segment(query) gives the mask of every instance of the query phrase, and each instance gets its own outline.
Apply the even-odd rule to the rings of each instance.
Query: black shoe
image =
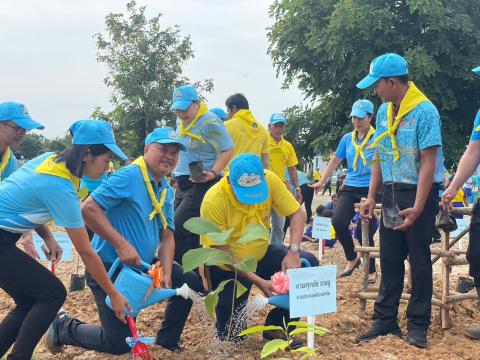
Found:
[[[345,271],[338,276],[343,277],[351,276],[351,275],[355,269],[359,267],[361,264],[361,260],[359,259],[358,258],[357,262],[352,269]]]
[[[69,319],[69,317],[63,309],[60,310],[48,329],[45,336],[44,343],[45,346],[51,354],[56,354],[61,352],[64,350],[64,346],[60,343],[59,338],[59,333],[58,329],[60,324]]]
[[[414,346],[418,348],[424,349],[428,347],[427,338],[427,333],[428,333],[427,329],[418,328],[414,328],[408,330],[407,338],[406,339],[409,344]]]
[[[160,345],[161,347],[174,353],[182,353],[186,350],[183,346],[176,344],[178,345],[172,346],[164,346]]]
[[[374,322],[371,328],[365,333],[361,335],[356,338],[356,343],[368,342],[373,340],[380,336],[385,336],[391,334],[400,338],[402,337],[402,333],[396,322],[390,325],[386,325],[378,323],[379,322]]]

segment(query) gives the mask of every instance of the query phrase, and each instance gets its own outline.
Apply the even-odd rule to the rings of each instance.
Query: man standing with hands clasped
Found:
[[[375,203],[375,196],[383,184],[382,219],[380,226],[380,254],[382,274],[378,297],[375,302],[372,327],[368,331],[357,338],[357,342],[365,342],[387,334],[402,336],[397,320],[399,301],[403,290],[404,274],[404,262],[408,255],[411,267],[412,291],[407,309],[408,327],[407,343],[420,348],[427,348],[427,335],[431,317],[432,273],[431,255],[429,247],[438,208],[437,197],[439,186],[442,180],[442,163],[440,119],[437,109],[419,89],[408,78],[408,65],[405,59],[396,54],[390,53],[378,57],[371,62],[369,75],[357,84],[357,88],[364,89],[374,85],[376,94],[384,101],[377,114],[375,141],[371,146],[377,146],[375,157],[384,161],[372,164],[370,187],[368,197],[361,209],[361,216],[371,218]],[[401,210],[398,215],[404,220],[400,225],[388,229],[388,219],[384,216],[385,209],[397,206]]]

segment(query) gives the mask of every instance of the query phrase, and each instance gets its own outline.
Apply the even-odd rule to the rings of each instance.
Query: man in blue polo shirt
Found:
[[[125,264],[140,264],[141,260],[150,263],[158,255],[163,271],[162,288],[180,287],[185,282],[193,289],[199,290],[201,286],[199,279],[192,273],[183,274],[182,267],[173,262],[175,247],[173,233],[174,194],[172,189],[165,178],[175,166],[178,160],[180,150],[186,150],[172,128],[157,128],[146,137],[144,154],[131,164],[117,171],[100,185],[83,204],[82,210],[86,223],[96,233],[91,244],[104,263],[107,270],[118,257]],[[105,303],[106,294],[87,272],[87,283],[94,295],[100,319],[102,325],[90,325],[69,317],[65,314],[59,314],[53,324],[56,329],[48,333],[55,335],[53,352],[61,351],[61,345],[72,345],[113,354],[123,354],[130,350],[124,339],[131,335],[128,326],[118,320],[113,312]],[[161,328],[157,334],[156,343],[172,351],[178,349],[178,343],[193,302],[177,296],[168,300]]]
[[[364,89],[373,85],[377,94],[383,102],[377,113],[375,140],[373,146],[377,146],[376,156],[381,158],[384,162],[372,164],[370,187],[368,197],[361,210],[362,216],[371,218],[375,203],[375,197],[383,182],[382,217],[380,228],[380,254],[382,275],[378,297],[375,302],[373,318],[374,322],[370,330],[357,338],[358,342],[369,341],[386,334],[402,336],[397,320],[399,300],[403,290],[404,274],[404,261],[408,255],[411,267],[412,289],[407,311],[408,325],[407,342],[421,349],[427,347],[427,336],[431,318],[432,270],[430,247],[438,205],[437,198],[439,185],[442,181],[443,158],[441,149],[442,145],[439,114],[436,108],[429,100],[408,78],[408,65],[404,58],[396,54],[390,53],[378,57],[371,62],[369,74],[357,84],[357,88]],[[387,209],[400,208],[398,225],[389,224],[385,216]]]

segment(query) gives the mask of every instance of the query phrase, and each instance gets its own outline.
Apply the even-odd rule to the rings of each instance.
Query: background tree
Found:
[[[289,136],[297,139],[306,131],[315,135],[317,141],[308,141],[305,145],[309,154],[316,146],[325,156],[334,148],[342,135],[351,129],[349,114],[352,103],[359,98],[368,98],[374,102],[377,109],[380,103],[371,88],[361,92],[354,85],[367,74],[371,60],[382,53],[395,52],[405,56],[410,65],[409,72],[410,77],[437,107],[441,115],[444,150],[447,168],[458,161],[468,140],[480,95],[480,80],[469,70],[480,64],[480,2],[465,0],[450,1],[446,0],[276,0],[270,8],[270,14],[275,23],[267,30],[270,42],[269,53],[278,72],[285,76],[284,87],[288,87],[295,80],[299,82],[299,87],[312,102],[311,107],[288,109],[297,116],[292,119],[303,119],[299,126],[291,122]]]
[[[145,7],[137,7],[135,1],[130,1],[127,5],[127,15],[116,13],[111,13],[106,16],[106,35],[96,34],[97,46],[97,60],[107,65],[109,73],[105,80],[105,84],[113,90],[111,98],[112,103],[116,108],[108,114],[103,113],[103,118],[111,121],[118,133],[120,145],[128,145],[125,149],[128,155],[135,156],[143,152],[143,141],[146,135],[156,127],[164,125],[174,126],[175,115],[170,111],[171,98],[174,88],[180,84],[190,83],[188,79],[182,75],[182,65],[194,56],[189,36],[182,37],[178,26],[162,28],[160,23],[161,13],[149,19],[145,15]],[[210,91],[213,86],[210,80],[194,84],[201,90]],[[98,108],[94,114],[98,115],[103,112]]]

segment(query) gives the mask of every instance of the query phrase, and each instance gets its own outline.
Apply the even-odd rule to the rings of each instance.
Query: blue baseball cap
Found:
[[[208,110],[216,115],[223,121],[229,120],[230,118],[229,116],[223,109],[219,108],[212,108]]]
[[[370,65],[369,74],[356,85],[358,89],[365,89],[373,85],[381,78],[400,76],[408,74],[408,64],[406,60],[398,54],[392,53],[387,53],[376,58],[372,61]]]
[[[273,125],[278,123],[282,123],[286,124],[287,123],[286,116],[284,113],[276,113],[272,114],[268,123]]]
[[[263,165],[258,155],[245,153],[236,157],[231,163],[229,169],[229,179],[235,195],[239,202],[249,205],[260,203],[266,201],[269,195],[269,191],[265,177]]]
[[[26,130],[38,129],[43,130],[44,126],[32,119],[25,105],[20,103],[8,101],[10,102],[6,102],[0,103],[0,121],[12,121],[18,126]]]
[[[374,108],[374,106],[372,102],[368,100],[364,99],[360,99],[355,102],[352,106],[350,117],[356,117],[360,119],[364,119],[368,114],[373,114]]]
[[[186,151],[187,149],[186,147],[180,140],[174,129],[169,127],[163,127],[154,129],[146,138],[145,141],[145,146],[155,142],[162,144],[178,144],[182,151]]]
[[[129,159],[116,144],[113,129],[109,122],[101,120],[90,119],[88,120],[80,120],[71,125],[70,129],[69,129],[72,136],[72,144],[79,145],[89,145],[100,144],[104,145],[109,149],[117,156],[123,160]]]
[[[477,67],[471,70],[474,72],[479,75],[480,75],[480,66]]]
[[[173,111],[178,110],[184,111],[191,105],[193,101],[199,100],[197,92],[194,86],[190,85],[184,85],[176,88],[173,93],[172,98],[172,104],[170,109]]]

